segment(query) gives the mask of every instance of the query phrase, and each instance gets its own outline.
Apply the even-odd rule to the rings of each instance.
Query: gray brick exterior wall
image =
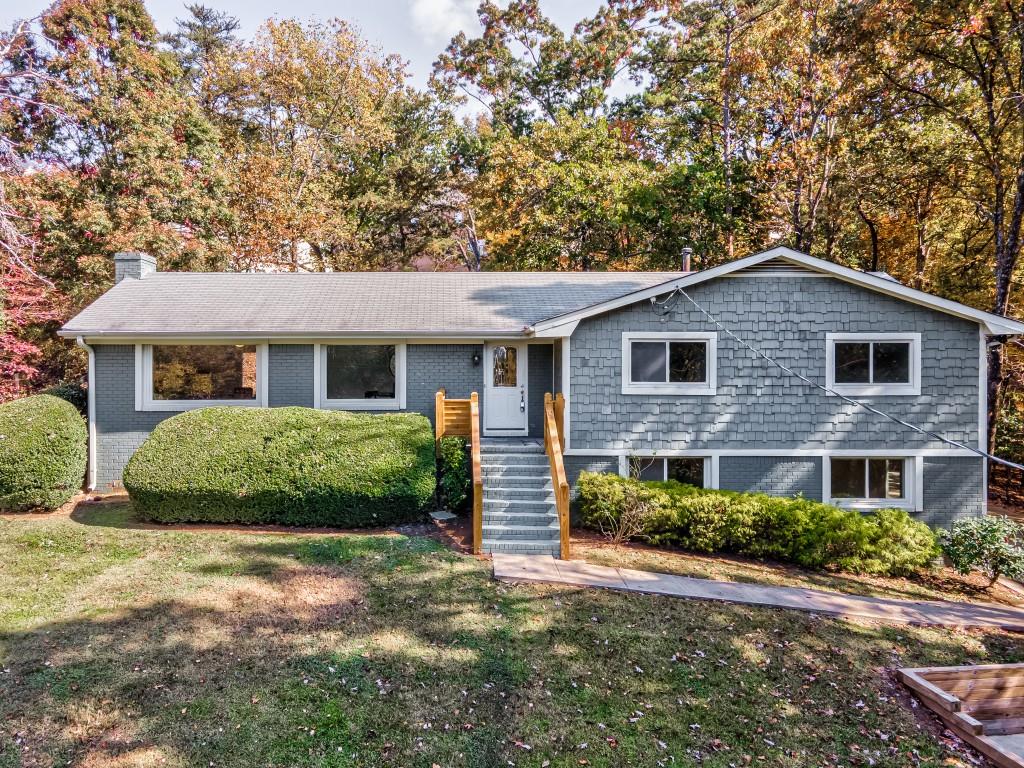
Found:
[[[314,348],[313,344],[297,345],[271,344],[269,348],[268,379],[268,405],[272,407],[291,406],[312,407],[314,402],[313,361]]]
[[[407,362],[406,403],[408,411],[421,413],[428,416],[433,424],[435,396],[439,388],[444,387],[450,398],[468,398],[474,390],[483,398],[483,347],[478,344],[445,344],[431,345],[409,344],[407,348]],[[474,366],[472,360],[474,354],[480,355],[481,365]]]
[[[930,525],[947,528],[957,519],[984,515],[983,464],[982,458],[968,457],[925,457],[924,462],[924,495],[923,500],[924,512],[919,517]]]
[[[947,447],[807,386],[749,352],[724,334],[718,332],[718,385],[716,396],[623,395],[620,363],[623,331],[718,331],[713,324],[680,296],[671,315],[662,319],[646,301],[581,322],[571,338],[571,445],[572,449],[765,448],[942,448]],[[690,294],[738,335],[816,381],[824,383],[826,332],[920,332],[922,336],[922,395],[871,398],[881,409],[957,440],[977,445],[979,340],[978,325],[832,279],[812,277],[738,277],[715,280],[692,288]]]
[[[759,492],[780,496],[795,496],[799,494],[806,498],[820,501],[822,497],[822,459],[818,457],[769,457],[721,456],[719,463],[719,487],[726,490]]]
[[[158,423],[175,414],[166,412],[140,412],[135,410],[135,353],[133,345],[95,345],[95,415],[97,444],[96,449],[97,465],[96,469],[97,487],[103,490],[119,485],[123,468],[131,456]]]
[[[97,450],[97,485],[101,490],[120,484],[122,470],[130,457],[159,422],[175,414],[171,412],[136,412],[135,407],[135,354],[133,345],[95,345],[96,358]],[[443,386],[451,398],[467,398],[474,390],[483,397],[483,350],[480,344],[409,344],[407,348],[406,411],[424,413],[433,423],[435,394]],[[268,404],[272,407],[313,405],[313,345],[270,344],[268,364]],[[551,389],[551,346],[530,344],[528,364],[529,385],[528,416],[531,434],[542,435],[543,394]],[[480,356],[480,365],[473,365],[474,352]]]

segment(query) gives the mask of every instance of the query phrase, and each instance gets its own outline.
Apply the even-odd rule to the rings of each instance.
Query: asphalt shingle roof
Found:
[[[536,322],[678,278],[681,272],[555,273],[522,272],[436,273],[415,272],[284,274],[190,273],[154,273],[140,280],[126,278],[67,323],[62,330],[62,335],[194,335],[198,334],[303,335],[386,333],[401,335],[519,333]]]

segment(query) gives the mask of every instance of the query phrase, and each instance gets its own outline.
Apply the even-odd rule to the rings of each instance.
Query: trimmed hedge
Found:
[[[440,501],[454,512],[459,512],[467,509],[471,491],[471,477],[470,458],[468,452],[468,442],[464,437],[449,436],[441,439],[438,463]]]
[[[82,416],[87,416],[88,400],[88,391],[82,384],[75,382],[62,382],[44,390],[42,394],[52,395],[67,401],[73,405]]]
[[[216,407],[185,412],[161,422],[130,460],[123,474],[124,484],[141,518],[159,522],[207,522],[352,527],[381,526],[420,519],[431,507],[435,490],[434,436],[428,419],[418,414],[372,415],[294,407],[280,408]]]
[[[87,425],[72,403],[51,395],[39,394],[0,405],[0,509],[18,511],[33,509],[56,509],[81,490],[87,462]]]
[[[581,473],[578,486],[583,525],[601,530],[613,528],[626,511],[627,503],[645,510],[637,537],[655,544],[669,544],[700,552],[727,552],[794,563],[803,567],[891,575],[906,574],[929,564],[939,553],[936,537],[927,525],[913,519],[903,510],[882,510],[866,514],[800,498],[775,497],[762,494],[703,490],[675,482],[642,482],[609,474]]]

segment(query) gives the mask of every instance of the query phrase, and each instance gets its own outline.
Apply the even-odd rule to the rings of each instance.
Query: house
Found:
[[[883,274],[860,272],[779,247],[704,271],[644,273],[412,273],[245,274],[160,273],[147,254],[117,254],[115,286],[64,326],[61,333],[89,350],[90,488],[116,487],[125,463],[158,422],[179,411],[212,405],[297,406],[376,411],[418,411],[432,418],[439,388],[455,399],[480,392],[480,425],[494,464],[484,481],[508,496],[491,510],[495,543],[506,531],[519,551],[545,551],[534,535],[548,526],[546,463],[534,438],[542,437],[545,392],[565,394],[563,458],[570,486],[582,470],[641,474],[645,478],[676,478],[708,487],[804,496],[855,508],[904,507],[936,526],[985,511],[986,466],[976,450],[986,446],[986,346],[990,338],[1024,333],[1024,324],[906,287]],[[923,434],[859,406],[859,402],[934,434]],[[828,390],[806,383],[745,345]],[[529,531],[511,530],[517,520]]]

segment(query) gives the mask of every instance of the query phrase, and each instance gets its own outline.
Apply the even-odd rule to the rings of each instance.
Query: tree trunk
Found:
[[[734,259],[734,243],[735,239],[733,217],[734,212],[732,194],[732,141],[731,90],[730,73],[733,27],[731,17],[726,27],[723,56],[722,83],[722,131],[723,153],[723,168],[725,192],[725,204],[726,250],[729,260]]]
[[[879,271],[879,240],[877,227],[876,223],[867,217],[858,201],[856,208],[857,213],[868,228],[871,244],[871,271],[875,272]]]

